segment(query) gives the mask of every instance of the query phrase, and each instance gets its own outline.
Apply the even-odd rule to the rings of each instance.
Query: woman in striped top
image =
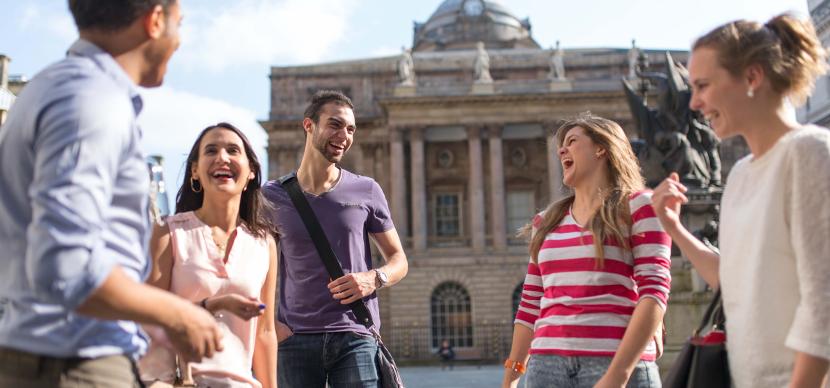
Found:
[[[659,223],[650,204],[650,193],[645,191],[637,160],[623,131],[615,122],[587,114],[562,124],[557,133],[564,184],[573,189],[574,195],[552,204],[529,224],[531,258],[515,323],[511,354],[505,365],[503,387],[516,387],[527,362],[527,387],[660,387],[660,382],[655,361],[662,345],[655,335],[661,326],[670,287],[670,239]]]

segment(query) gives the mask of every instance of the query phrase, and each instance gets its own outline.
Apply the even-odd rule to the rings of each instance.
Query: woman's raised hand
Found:
[[[265,309],[265,305],[256,298],[243,296],[243,295],[232,293],[211,298],[211,304],[215,306],[214,310],[226,310],[245,320],[249,320],[262,314]]]
[[[681,226],[680,217],[680,211],[681,205],[687,203],[688,200],[684,193],[688,190],[685,186],[679,182],[679,175],[673,171],[669,176],[658,185],[655,189],[652,196],[652,205],[657,216],[664,228],[671,234]]]

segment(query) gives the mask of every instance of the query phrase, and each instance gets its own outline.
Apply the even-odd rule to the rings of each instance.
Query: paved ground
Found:
[[[503,367],[498,365],[482,365],[480,369],[475,366],[465,366],[457,366],[452,370],[447,369],[442,371],[440,366],[419,366],[405,367],[401,368],[401,372],[404,383],[407,388],[480,388],[499,387],[503,376]]]

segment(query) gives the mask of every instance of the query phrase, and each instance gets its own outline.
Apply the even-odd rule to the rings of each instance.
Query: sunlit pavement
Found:
[[[504,369],[501,365],[483,365],[480,369],[475,366],[462,365],[456,367],[452,370],[446,369],[442,371],[440,366],[419,366],[405,367],[401,368],[401,372],[404,383],[407,388],[459,388],[500,387]],[[519,387],[524,386],[520,383]]]

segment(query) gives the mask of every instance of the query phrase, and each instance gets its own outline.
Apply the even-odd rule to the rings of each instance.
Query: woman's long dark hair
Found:
[[[264,199],[260,190],[261,184],[261,165],[248,139],[239,129],[228,123],[222,122],[206,128],[200,133],[192,147],[187,159],[184,180],[178,191],[176,202],[175,213],[194,211],[202,207],[204,196],[204,190],[197,192],[193,191],[191,183],[192,173],[192,168],[198,161],[201,142],[205,135],[210,131],[218,128],[230,130],[240,137],[252,172],[254,172],[254,178],[249,181],[241,196],[239,212],[239,217],[254,236],[264,238],[268,233],[272,233],[273,228],[267,218],[265,212],[268,202]]]

